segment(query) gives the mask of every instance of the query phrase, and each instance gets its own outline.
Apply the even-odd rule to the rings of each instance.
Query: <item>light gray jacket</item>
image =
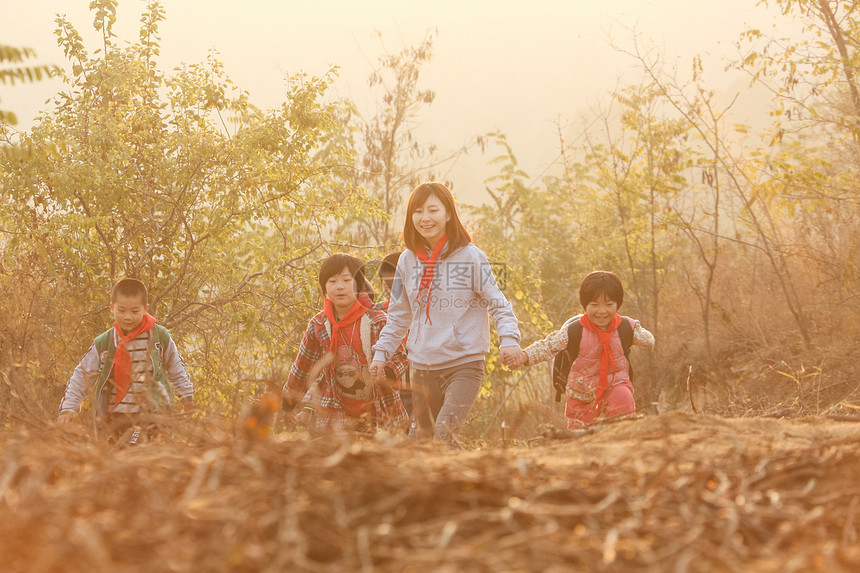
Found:
[[[374,348],[374,360],[388,361],[408,333],[407,349],[414,368],[422,370],[438,370],[483,359],[490,348],[489,314],[493,318],[500,340],[500,347],[517,346],[520,340],[518,324],[511,305],[499,288],[487,257],[482,250],[470,243],[436,264],[429,302],[429,320],[427,313],[427,288],[423,289],[419,301],[418,290],[425,266],[411,250],[405,250],[399,259],[393,283],[387,322]]]

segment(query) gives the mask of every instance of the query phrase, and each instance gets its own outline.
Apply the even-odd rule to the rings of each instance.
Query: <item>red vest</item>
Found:
[[[571,367],[567,382],[570,397],[587,402],[594,401],[599,381],[600,355],[601,347],[597,334],[583,328],[578,355]],[[608,374],[608,387],[630,379],[628,364],[617,328],[612,334],[610,342],[613,358],[613,363]],[[629,320],[634,327],[635,323],[630,319],[622,316],[622,320]]]

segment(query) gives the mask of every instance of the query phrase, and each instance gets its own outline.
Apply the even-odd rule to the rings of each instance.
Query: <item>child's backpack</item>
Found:
[[[580,342],[582,337],[583,326],[580,322],[581,314],[567,322],[568,334],[569,341],[567,347],[555,357],[552,367],[552,384],[556,391],[555,401],[561,401],[561,396],[566,390],[568,376],[573,363],[578,355]],[[622,345],[625,357],[629,357],[629,353],[633,340],[633,328],[627,318],[623,318],[617,329]],[[632,379],[633,370],[628,358],[628,371]]]

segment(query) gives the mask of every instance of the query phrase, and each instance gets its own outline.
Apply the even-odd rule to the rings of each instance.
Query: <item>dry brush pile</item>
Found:
[[[360,441],[344,438],[309,439],[287,434],[268,442],[249,444],[212,428],[179,428],[161,440],[118,450],[78,432],[64,434],[54,430],[8,434],[0,438],[0,553],[4,571],[564,571],[576,570],[731,571],[850,571],[860,567],[856,517],[860,503],[860,424],[822,420],[729,419],[677,412],[620,422],[562,440],[548,438],[533,447],[459,452],[388,437]]]

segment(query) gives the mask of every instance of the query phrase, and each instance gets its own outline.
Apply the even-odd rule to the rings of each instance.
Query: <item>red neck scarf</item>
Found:
[[[334,306],[332,302],[329,298],[324,298],[324,312],[326,317],[332,325],[331,342],[329,349],[330,352],[334,352],[337,342],[340,328],[351,325],[361,318],[368,309],[362,302],[360,298],[357,298],[353,305],[345,315],[338,321],[335,317]]]
[[[432,286],[437,260],[443,248],[447,242],[447,236],[443,235],[437,243],[431,255],[428,257],[422,248],[416,249],[416,256],[425,266],[421,279],[416,300],[420,301],[420,296],[423,289],[427,288],[427,298],[426,313],[427,321],[432,324],[430,317],[430,310]]]
[[[152,329],[157,320],[146,312],[141,323],[136,329],[127,335],[123,335],[120,327],[117,322],[114,322],[114,332],[115,338],[120,341],[117,343],[114,357],[111,367],[113,371],[114,382],[117,392],[115,405],[119,404],[127,393],[131,382],[131,358],[130,353],[127,347],[127,343],[143,333]]]
[[[610,341],[613,333],[618,327],[623,319],[617,313],[605,331],[600,330],[590,319],[587,314],[583,314],[580,320],[583,328],[595,333],[598,337],[601,347],[599,371],[599,379],[598,386],[596,390],[596,399],[600,398],[608,385],[608,373],[611,366],[614,370],[614,360],[611,349]]]

